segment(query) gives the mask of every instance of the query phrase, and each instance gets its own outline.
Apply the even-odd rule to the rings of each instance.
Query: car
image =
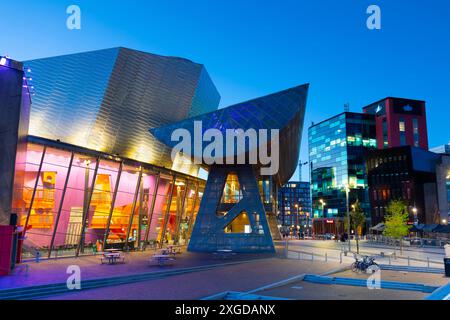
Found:
[[[335,239],[335,235],[330,233],[326,233],[324,236],[326,240],[333,240]]]

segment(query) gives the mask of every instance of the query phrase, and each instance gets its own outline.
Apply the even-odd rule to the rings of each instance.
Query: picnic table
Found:
[[[106,263],[108,264],[125,263],[125,258],[120,250],[116,249],[107,249],[109,250],[105,250],[101,259],[101,264]]]
[[[236,255],[236,253],[229,249],[218,249],[220,250],[216,250],[213,254],[222,259],[226,259],[234,255]]]
[[[175,254],[181,254],[181,250],[182,246],[180,245],[171,245],[167,246],[167,248],[168,249],[170,253]]]
[[[150,263],[155,262],[160,266],[166,265],[168,264],[172,264],[175,260],[176,259],[171,256],[166,254],[154,254],[150,260]]]

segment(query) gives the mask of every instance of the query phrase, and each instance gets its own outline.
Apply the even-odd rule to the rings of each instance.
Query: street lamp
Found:
[[[327,204],[322,200],[324,199],[321,199],[319,200],[322,206],[322,219],[323,231],[324,236],[325,234],[325,217],[324,206]],[[325,240],[325,237],[324,238]]]
[[[348,232],[348,251],[351,252],[351,224],[350,219],[349,200],[349,195],[350,189],[348,184],[345,185],[346,197],[346,202],[347,214]]]
[[[295,204],[295,208],[297,209],[296,220],[296,232],[298,235],[299,223],[299,210],[300,208],[298,204]]]
[[[417,225],[418,223],[417,215],[417,211],[418,211],[416,207],[413,207],[412,209],[414,216],[414,225]]]
[[[304,214],[306,219],[305,232],[307,237],[308,236],[309,238],[310,234],[310,230],[309,219],[310,214],[309,212],[305,212]]]

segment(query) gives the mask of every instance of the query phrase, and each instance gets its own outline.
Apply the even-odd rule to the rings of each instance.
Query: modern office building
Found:
[[[160,56],[123,48],[104,50],[26,61],[25,75],[21,67],[13,68],[2,66],[2,75],[8,83],[0,88],[2,92],[1,110],[5,110],[16,90],[34,87],[31,110],[24,102],[22,107],[16,103],[17,113],[3,116],[1,133],[9,126],[16,125],[15,133],[2,148],[0,154],[8,156],[7,167],[2,172],[5,192],[2,199],[1,222],[7,225],[11,213],[18,213],[17,225],[24,233],[23,251],[26,256],[38,251],[44,256],[89,254],[107,247],[136,248],[151,242],[186,242],[198,209],[205,182],[197,177],[199,167],[171,161],[170,150],[151,136],[147,129],[217,109],[220,97],[203,66],[185,59]],[[18,155],[14,169],[12,160],[14,145]],[[16,81],[20,73],[20,83]],[[13,170],[14,180],[10,176]]]
[[[201,65],[182,58],[160,56],[124,48],[115,48],[28,61],[24,73],[22,65],[9,59],[1,60],[0,109],[2,113],[0,132],[4,137],[0,146],[1,168],[0,224],[9,224],[13,213],[17,213],[16,225],[21,235],[24,256],[29,257],[37,253],[47,257],[82,255],[112,247],[127,249],[142,248],[150,242],[188,244],[205,189],[205,181],[198,177],[199,165],[188,162],[181,155],[171,160],[171,148],[160,142],[148,130],[207,113],[202,119],[212,128],[218,114],[209,112],[217,109],[220,97],[205,68]],[[222,123],[243,124],[242,119],[249,119],[243,128],[280,128],[285,162],[276,176],[258,180],[258,195],[264,199],[263,211],[257,210],[263,219],[263,212],[276,212],[276,187],[290,178],[298,160],[299,145],[290,145],[300,139],[307,88],[302,87],[237,105],[223,110]],[[233,191],[232,180],[245,186],[238,173],[239,179],[227,178],[227,186]],[[244,224],[239,223],[231,229],[239,230]],[[28,89],[35,93],[30,102]],[[270,232],[265,230],[266,238],[271,240]],[[251,223],[255,234],[260,231]],[[277,114],[277,110],[284,110],[282,114]]]
[[[437,203],[436,174],[436,165],[439,161],[441,157],[435,153],[427,151],[421,148],[409,146],[404,146],[374,151],[369,153],[367,157],[367,164],[368,178],[370,189],[370,198],[372,210],[372,225],[375,225],[383,221],[386,211],[388,205],[391,200],[401,199],[406,201],[409,207],[410,213],[410,222],[430,224],[435,223],[440,223],[439,210]]]
[[[278,194],[278,220],[282,227],[301,227],[299,229],[308,228],[312,221],[311,210],[310,182],[299,182],[291,181],[280,187]]]
[[[370,215],[367,178],[365,166],[365,156],[366,152],[377,148],[375,124],[375,117],[370,114],[344,112],[334,117],[313,125],[309,129],[309,152],[311,183],[312,207],[312,213],[316,223],[315,228],[316,233],[321,233],[327,227],[326,222],[330,225],[327,229],[334,230],[338,227],[332,224],[342,219],[335,219],[345,216],[347,212],[347,187],[348,189],[348,200],[349,206],[358,199],[363,209],[368,216]]]
[[[375,115],[378,148],[381,149],[408,145],[422,148],[428,151],[428,145],[427,126],[425,105],[425,101],[388,97],[371,104],[363,108],[364,113]]]

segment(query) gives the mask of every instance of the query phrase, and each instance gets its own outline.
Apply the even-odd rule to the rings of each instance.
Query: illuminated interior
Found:
[[[88,254],[109,247],[136,248],[150,242],[186,243],[198,210],[204,186],[202,181],[185,177],[174,180],[172,175],[153,172],[138,165],[121,164],[121,162],[30,143],[28,147],[25,167],[23,187],[17,190],[14,206],[19,215],[19,225],[27,230],[24,245],[24,256],[37,250],[44,252],[61,255]]]

